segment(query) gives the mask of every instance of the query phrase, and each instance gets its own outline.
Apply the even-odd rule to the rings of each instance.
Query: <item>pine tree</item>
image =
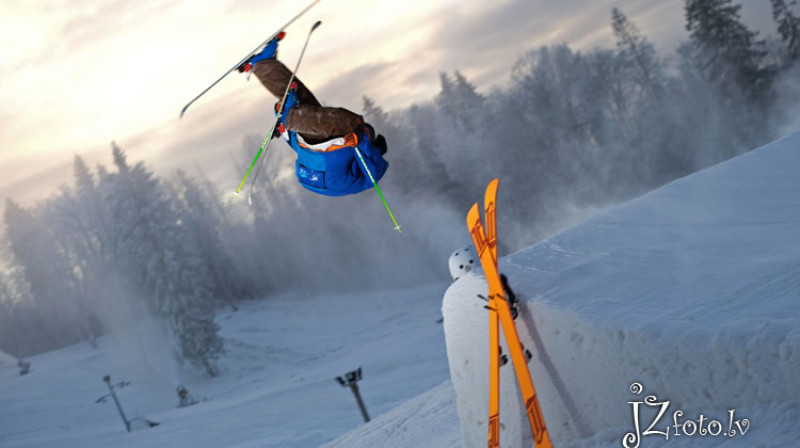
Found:
[[[663,94],[663,68],[658,58],[654,47],[639,31],[635,24],[629,20],[618,8],[612,8],[612,26],[617,42],[617,47],[624,63],[637,67],[637,80],[639,85],[648,90],[653,94],[659,95]]]
[[[109,256],[112,245],[109,225],[110,219],[108,209],[103,202],[98,180],[103,176],[98,175],[97,181],[83,159],[76,155],[73,164],[73,174],[75,186],[75,199],[78,204],[77,210],[79,223],[87,258],[91,258],[95,261],[102,264],[113,263],[113,256]]]
[[[484,97],[478,93],[474,85],[469,82],[459,71],[455,71],[455,79],[451,79],[446,73],[440,73],[441,90],[436,99],[437,104],[442,111],[453,119],[455,123],[468,132],[474,131],[477,123],[481,121],[481,116],[483,112],[484,101]]]
[[[172,300],[171,320],[173,332],[177,335],[180,352],[183,358],[199,367],[204,368],[209,375],[216,376],[215,362],[224,351],[223,343],[218,334],[220,328],[214,321],[214,315],[215,311],[210,292],[210,282],[193,277],[198,273],[208,271],[202,266],[203,260],[197,257],[183,260],[184,265],[180,274],[181,278],[177,283]]]
[[[787,51],[790,61],[795,62],[800,61],[800,18],[792,12],[789,6],[797,6],[797,1],[791,1],[788,6],[783,0],[771,0],[773,11],[773,17],[778,25],[778,33],[786,46]]]
[[[738,91],[757,101],[765,99],[771,80],[770,70],[763,65],[766,54],[763,41],[757,40],[758,32],[750,31],[740,20],[739,11],[742,5],[733,5],[730,0],[686,0],[685,9],[687,22],[685,27],[689,32],[694,51],[695,62],[707,80],[719,87],[724,96],[732,96]]]
[[[91,208],[94,189],[94,179],[82,159],[76,156],[74,164],[74,171],[76,178],[76,190],[63,188],[59,195],[47,201],[45,208],[46,215],[41,218],[46,221],[56,243],[71,269],[71,281],[74,285],[76,305],[80,322],[75,322],[75,327],[80,328],[84,338],[94,345],[98,337],[104,332],[95,310],[101,296],[97,288],[97,278],[102,276],[96,272],[97,266],[102,265],[96,255],[99,250],[98,226],[93,222],[94,215]]]

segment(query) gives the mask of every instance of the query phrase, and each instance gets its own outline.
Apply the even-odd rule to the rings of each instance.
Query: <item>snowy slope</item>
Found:
[[[517,324],[525,346],[536,349],[531,371],[551,433],[559,447],[592,436],[580,444],[620,446],[624,434],[631,432],[630,446],[669,440],[670,446],[716,446],[725,441],[733,446],[800,446],[800,320],[800,134],[795,134],[770,145],[672,183],[585,222],[554,237],[503,259],[500,266],[525,302]],[[652,394],[658,402],[670,401],[667,414],[654,428],[664,433],[640,437],[656,416],[642,411],[640,432],[635,429],[632,403]],[[705,417],[704,433],[712,419],[720,421],[709,429],[721,435],[687,435],[701,414]],[[479,292],[462,288],[458,292],[466,303]],[[641,384],[645,392],[631,394],[632,383]],[[509,204],[498,204],[502,227],[502,209]],[[508,400],[514,387],[505,387]],[[486,393],[457,390],[458,394]],[[678,426],[672,427],[676,410]]]
[[[371,417],[377,418],[406,401],[446,381],[448,374],[441,323],[437,324],[441,295],[447,285],[435,285],[412,290],[317,297],[285,296],[243,304],[238,312],[219,315],[227,352],[219,363],[223,373],[213,380],[203,375],[191,375],[171,364],[161,348],[169,346],[146,331],[142,337],[116,336],[104,338],[96,350],[84,344],[30,358],[33,372],[20,378],[16,365],[0,365],[0,447],[249,447],[311,447],[320,445],[364,423],[350,391],[339,386],[334,377],[361,366],[365,375],[359,386]],[[94,404],[95,399],[108,392],[101,376],[109,373],[113,382],[125,380],[132,384],[117,391],[128,418],[143,417],[162,423],[158,427],[127,433],[112,403]],[[179,409],[175,388],[180,381],[200,403]]]
[[[351,432],[319,448],[338,448],[371,447],[395,448],[418,447],[457,448],[462,447],[460,434],[458,430],[458,417],[456,411],[455,394],[451,383],[448,381],[407,402],[356,430]]]
[[[521,330],[545,359],[533,364],[534,378],[541,390],[542,404],[560,440],[573,440],[585,434],[613,428],[633,428],[632,409],[625,403],[651,393],[674,402],[670,412],[683,409],[686,418],[702,413],[724,417],[732,409],[800,401],[800,134],[794,134],[777,142],[665,186],[506,259],[500,268],[510,273],[512,284],[530,299]],[[756,430],[772,418],[751,414],[753,430],[748,439],[779,440],[781,434],[800,444],[800,426],[794,421],[779,434]],[[646,392],[638,397],[627,391],[633,381],[643,384]]]

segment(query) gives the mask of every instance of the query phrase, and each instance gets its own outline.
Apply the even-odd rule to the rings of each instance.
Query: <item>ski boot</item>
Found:
[[[251,56],[236,69],[241,73],[245,73],[247,79],[249,80],[249,78],[252,73],[252,69],[255,64],[260,61],[275,58],[277,53],[278,42],[284,38],[286,34],[283,30],[275,36],[276,37],[269,42],[267,44],[260,52]]]

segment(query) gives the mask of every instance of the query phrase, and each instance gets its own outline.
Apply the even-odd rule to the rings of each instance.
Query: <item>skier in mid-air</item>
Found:
[[[322,106],[310,90],[298,79],[294,78],[285,102],[275,134],[281,136],[297,154],[296,175],[302,186],[316,193],[332,196],[340,196],[358,193],[372,187],[386,172],[389,164],[383,157],[387,149],[385,138],[381,135],[376,135],[372,126],[365,122],[362,116],[343,108]],[[253,72],[267,90],[281,101],[293,73],[281,62],[276,59],[278,42],[286,35],[282,31],[259,52],[239,67],[240,72]],[[276,114],[281,110],[281,105],[276,103]]]

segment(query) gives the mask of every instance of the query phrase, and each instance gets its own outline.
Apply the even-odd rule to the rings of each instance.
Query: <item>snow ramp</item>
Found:
[[[673,182],[499,261],[521,301],[517,327],[524,345],[533,352],[530,368],[548,427],[557,446],[714,446],[800,446],[800,245],[800,132]],[[457,280],[446,295],[458,292],[466,303],[475,301],[469,288],[456,288]],[[515,385],[504,380],[501,400],[514,400]],[[460,389],[454,379],[457,394],[487,394],[487,388]],[[499,236],[502,240],[502,209],[513,205],[499,203]],[[458,365],[451,364],[451,377],[460,374]],[[643,435],[652,422],[654,433]],[[653,395],[652,404],[644,403],[645,397]],[[663,408],[665,412],[660,420],[656,413]],[[452,347],[448,333],[448,357]],[[634,424],[638,414],[640,429]]]

